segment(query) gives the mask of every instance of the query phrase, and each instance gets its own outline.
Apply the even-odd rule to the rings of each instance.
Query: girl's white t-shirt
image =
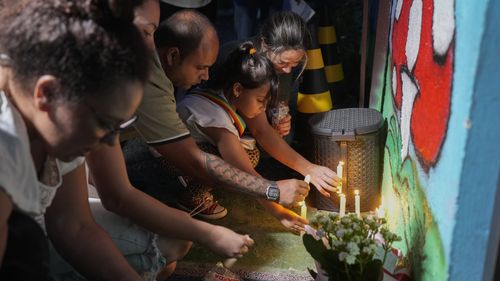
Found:
[[[200,130],[200,127],[205,128],[209,127],[222,128],[227,130],[240,138],[239,133],[235,126],[231,117],[223,108],[205,97],[195,94],[188,94],[177,104],[177,110],[180,117],[184,122],[188,128],[194,140],[198,143],[208,142],[214,145],[216,145],[214,141]],[[225,99],[224,95],[219,92],[218,96]]]

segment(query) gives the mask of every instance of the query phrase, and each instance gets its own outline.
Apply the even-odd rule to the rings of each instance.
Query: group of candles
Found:
[[[340,205],[339,210],[339,214],[342,218],[346,213],[346,197],[344,193],[342,193],[342,187],[343,169],[343,165],[344,165],[343,161],[339,161],[339,163],[337,166],[337,175],[341,180],[340,184],[337,187],[337,193],[339,197]],[[361,217],[360,206],[360,195],[359,190],[355,190],[354,192],[355,196],[354,195],[355,201],[355,212],[358,217]]]
[[[339,211],[339,216],[344,216],[346,213],[346,197],[344,193],[342,193],[342,185],[343,169],[343,165],[344,165],[343,161],[339,161],[339,163],[337,166],[337,175],[341,180],[340,184],[337,187],[337,193],[339,197],[340,204]],[[359,190],[354,190],[355,208],[355,214],[359,217],[361,217],[360,204],[360,195]],[[306,218],[307,214],[307,207],[304,200],[298,204],[301,206],[301,217]],[[308,185],[310,182],[310,175],[306,175],[304,180]]]

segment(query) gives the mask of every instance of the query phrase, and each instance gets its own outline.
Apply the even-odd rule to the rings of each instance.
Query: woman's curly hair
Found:
[[[7,56],[16,80],[27,89],[40,75],[52,75],[58,79],[62,90],[60,95],[67,99],[77,100],[92,95],[101,95],[125,81],[139,81],[144,83],[148,76],[149,63],[147,50],[141,37],[133,22],[133,9],[142,1],[132,0],[45,0],[41,1],[21,0],[10,6],[6,6],[0,14],[0,53]]]

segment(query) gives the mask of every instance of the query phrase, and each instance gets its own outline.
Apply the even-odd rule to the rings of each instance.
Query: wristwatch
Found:
[[[266,190],[266,199],[270,201],[278,202],[279,201],[280,191],[276,183],[276,182],[272,181],[268,186]]]

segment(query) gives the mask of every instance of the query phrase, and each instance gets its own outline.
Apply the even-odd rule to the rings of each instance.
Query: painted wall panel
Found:
[[[499,18],[500,14],[486,14],[490,1],[442,0],[395,0],[391,1],[381,1],[373,67],[370,107],[380,110],[386,119],[388,132],[384,153],[383,192],[383,205],[387,210],[391,227],[403,236],[404,240],[399,246],[407,253],[414,270],[416,280],[459,280],[451,276],[452,263],[457,263],[458,257],[451,258],[459,242],[466,243],[465,237],[456,231],[457,221],[474,220],[475,214],[461,210],[464,191],[472,187],[464,184],[464,178],[469,179],[467,169],[468,165],[467,159],[471,159],[470,138],[475,138],[471,133],[471,114],[482,109],[473,107],[474,90],[477,86],[481,44],[493,40],[494,36],[483,37],[484,31],[488,25],[495,26],[488,18]],[[480,206],[482,201],[486,201],[485,219],[491,219],[498,175],[489,173],[488,177],[493,177],[490,193],[474,196],[475,204]],[[499,81],[488,80],[487,85],[496,85],[496,92],[500,87]],[[500,65],[500,51],[497,56],[488,56]],[[491,125],[484,124],[484,130],[492,129]],[[484,262],[474,265],[478,268],[484,266]],[[495,156],[498,150],[489,152]],[[482,280],[478,278],[460,280]]]
[[[458,200],[458,210],[456,218],[456,226],[453,233],[453,240],[451,257],[450,280],[464,281],[471,280],[471,275],[476,280],[492,280],[494,266],[498,248],[498,242],[500,230],[498,209],[498,193],[500,173],[500,109],[500,34],[498,28],[500,24],[500,1],[492,1],[471,5],[463,1],[457,7],[457,18],[461,19],[459,27],[464,30],[461,47],[456,49],[461,52],[461,56],[457,56],[457,64],[464,68],[464,72],[473,76],[460,82],[457,78],[456,83],[463,83],[463,87],[456,91],[470,107],[470,112],[467,118],[467,126],[468,136],[465,148],[465,155],[460,183],[460,192]]]

